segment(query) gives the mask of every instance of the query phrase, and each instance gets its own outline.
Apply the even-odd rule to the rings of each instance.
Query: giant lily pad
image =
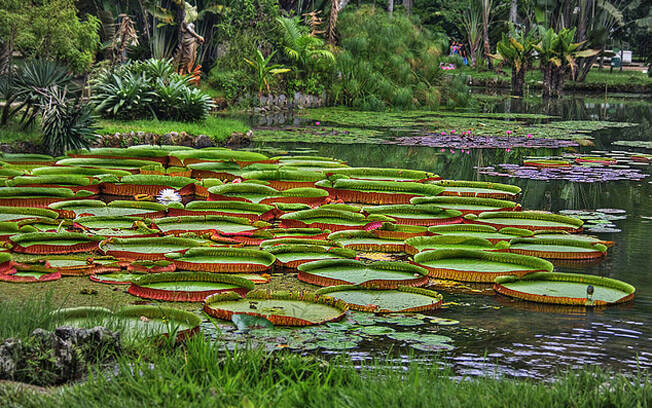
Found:
[[[428,179],[435,179],[440,178],[436,174],[424,171],[404,169],[386,168],[373,168],[364,167],[360,168],[342,168],[329,170],[328,173],[347,176],[353,179],[372,180],[397,181],[411,181],[416,182]]]
[[[54,166],[50,167],[46,166],[47,167],[39,167],[32,170],[30,174],[37,176],[43,176],[50,175],[54,176],[63,175],[76,175],[90,177],[115,176],[118,177],[126,176],[132,174],[128,171],[103,168],[90,168],[82,167],[60,166]]]
[[[304,263],[314,261],[326,259],[332,259],[355,258],[357,253],[354,250],[341,248],[307,244],[280,244],[265,249],[276,257],[276,262],[281,265],[290,268],[295,268]]]
[[[119,200],[113,201],[107,204],[99,200],[69,200],[50,204],[49,208],[58,212],[62,217],[69,218],[76,218],[82,216],[141,216],[149,218],[156,218],[165,216],[167,210],[167,206],[157,203],[151,202]]]
[[[393,239],[390,237],[386,238],[378,237],[373,231],[353,230],[345,230],[341,231],[335,232],[328,236],[328,239],[334,241],[343,246],[357,251],[374,252],[404,252],[404,243],[402,239]]]
[[[91,307],[82,307],[58,310],[51,315],[58,324],[89,328],[101,326],[120,331],[125,338],[138,338],[176,335],[179,341],[200,331],[201,318],[193,313],[162,306],[127,306],[116,312],[103,308]]]
[[[394,289],[400,286],[422,286],[428,282],[427,271],[423,268],[405,263],[397,262],[378,261],[368,264],[356,260],[343,259],[339,260],[324,260],[306,263],[299,266],[298,278],[305,282],[321,286],[350,285],[358,285],[370,288],[385,289]]]
[[[245,314],[263,317],[276,325],[289,326],[300,326],[315,325],[340,320],[348,309],[345,303],[329,297],[322,297],[310,292],[295,293],[283,292],[266,292],[261,290],[249,292],[245,298],[233,293],[212,295],[205,300],[204,311],[210,315],[225,320],[230,320],[234,314]]]
[[[281,227],[288,228],[311,228],[328,229],[332,231],[336,231],[350,229],[362,229],[370,223],[378,221],[392,221],[392,219],[381,215],[372,215],[366,218],[363,214],[347,211],[317,208],[319,209],[305,210],[285,214],[280,217],[281,223]]]
[[[272,218],[273,214],[269,213],[275,208],[269,205],[257,204],[240,201],[192,201],[186,205],[184,209],[169,209],[168,216],[211,215],[233,216],[236,217],[246,218],[252,221],[259,220],[264,220]],[[267,213],[271,217],[264,217]]]
[[[205,216],[186,216],[162,218],[155,221],[155,225],[165,234],[180,234],[188,232],[193,232],[198,233],[207,232],[218,233],[222,235],[229,235],[247,233],[251,233],[259,228],[251,224],[251,222],[246,218],[224,216],[212,215]]]
[[[92,192],[84,190],[73,191],[73,189],[56,187],[0,187],[0,206],[29,207],[44,208],[53,203],[60,201],[70,200],[80,198],[87,198],[96,194]]]
[[[515,200],[521,191],[520,187],[506,184],[474,181],[452,180],[441,180],[429,182],[441,187],[444,189],[441,195],[446,196],[454,196],[475,197],[508,200]]]
[[[276,257],[268,252],[259,250],[239,248],[192,248],[182,255],[169,254],[168,258],[173,261],[179,270],[181,270],[234,273],[245,272],[262,272],[268,270],[275,261]]]
[[[259,170],[246,172],[241,175],[243,179],[264,181],[269,186],[278,190],[285,190],[293,188],[314,187],[314,183],[325,178],[325,173],[299,169],[295,170],[282,168],[274,170]]]
[[[555,238],[545,237],[545,234],[538,237],[532,238],[518,238],[510,241],[510,252],[520,254],[540,257],[547,259],[558,259],[581,260],[601,258],[605,256],[607,251],[607,247],[600,243],[594,243],[575,239],[571,236],[566,238]]]
[[[337,179],[333,182],[325,180],[315,183],[316,186],[326,189],[332,197],[336,197],[346,202],[373,204],[408,204],[411,198],[419,196],[434,196],[439,194],[445,189],[435,185],[410,182],[399,182],[376,180]]]
[[[504,227],[499,230],[496,228],[488,225],[470,224],[457,224],[455,225],[449,225],[433,226],[428,228],[429,232],[435,235],[446,235],[472,237],[486,239],[495,244],[500,241],[508,241],[514,238],[525,236],[531,236],[535,233],[531,230],[509,227]]]
[[[201,302],[208,296],[213,294],[232,291],[244,295],[250,290],[254,288],[254,284],[250,280],[231,275],[200,272],[175,272],[165,273],[148,274],[131,281],[129,293],[136,296],[151,299],[170,301]]]
[[[71,158],[61,159],[55,163],[59,166],[73,166],[80,167],[103,168],[120,170],[124,170],[132,172],[137,172],[142,167],[151,165],[152,161],[147,160],[125,159],[90,158],[83,157],[85,158]]]
[[[189,165],[193,163],[217,161],[218,162],[237,162],[241,164],[256,162],[263,162],[270,161],[268,157],[258,153],[244,151],[232,150],[224,148],[205,148],[203,149],[194,149],[173,151],[169,153],[169,165],[174,166],[180,166]]]
[[[145,194],[154,196],[159,194],[163,189],[175,189],[181,196],[194,194],[194,179],[184,177],[161,175],[138,174],[122,177],[118,183],[105,183],[101,186],[103,194],[118,196],[132,196],[140,194]]]
[[[488,240],[483,238],[472,237],[451,235],[442,235],[438,236],[425,236],[410,238],[405,241],[405,252],[411,255],[427,250],[446,249],[465,249],[472,250],[501,251],[506,250],[509,246],[508,242],[503,241],[495,245]]]
[[[492,226],[496,228],[512,227],[526,229],[534,231],[545,230],[574,232],[580,232],[582,228],[583,222],[577,218],[536,211],[522,211],[518,212],[486,212],[476,216],[472,214],[465,216],[465,222]]]
[[[493,211],[517,211],[521,209],[520,205],[512,201],[506,200],[501,200],[486,198],[457,196],[438,196],[434,197],[416,197],[411,200],[411,204],[432,204],[445,209],[461,211],[463,215],[470,214],[478,214],[482,212]]]
[[[456,249],[443,249],[421,252],[414,256],[415,263],[427,268],[431,277],[468,282],[492,282],[497,276],[512,275],[522,276],[530,273],[544,271],[550,272],[554,269],[551,263],[542,259],[524,255],[496,252]]]
[[[536,302],[547,303],[586,306],[600,306],[630,301],[634,298],[635,288],[627,283],[617,280],[598,276],[572,273],[534,273],[523,277],[505,276],[497,278],[494,285],[494,290],[499,293],[508,296]]]
[[[9,221],[18,221],[28,219],[34,219],[43,218],[56,219],[59,215],[54,211],[50,210],[41,208],[25,208],[9,206],[0,207],[0,222]]]
[[[10,241],[13,245],[12,250],[16,252],[30,254],[61,254],[93,251],[97,249],[99,242],[104,238],[100,236],[90,236],[82,233],[66,232],[33,232],[31,233],[17,234],[10,237]]]
[[[341,286],[334,286],[320,289],[317,294],[329,296],[341,300],[347,304],[351,309],[365,312],[382,313],[417,312],[438,309],[441,305],[443,297],[436,292],[424,289],[411,287],[401,286],[393,290],[372,290],[363,287],[351,285],[345,285]]]
[[[402,204],[400,205],[384,205],[372,207],[364,207],[363,211],[369,214],[378,214],[392,218],[394,223],[400,224],[428,226],[437,225],[462,223],[462,213],[457,210],[446,210],[435,205],[427,204]]]
[[[191,248],[203,246],[208,242],[189,238],[169,237],[148,237],[146,238],[110,238],[102,242],[99,248],[106,255],[121,259],[140,260],[161,260],[165,259],[165,254],[176,252],[184,252]]]

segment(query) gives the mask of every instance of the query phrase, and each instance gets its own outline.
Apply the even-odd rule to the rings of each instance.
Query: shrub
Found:
[[[68,150],[89,148],[96,139],[94,123],[95,119],[92,108],[89,104],[83,103],[80,98],[72,99],[67,99],[67,88],[53,87],[42,93],[47,102],[42,107],[42,117],[41,121],[42,131],[42,143],[53,156],[62,155]]]
[[[445,37],[441,34],[429,32],[410,16],[397,12],[391,17],[382,10],[371,7],[364,6],[351,11],[347,11],[340,16],[338,27],[342,50],[337,56],[337,65],[338,77],[330,90],[330,96],[337,103],[365,109],[381,110],[391,107],[406,109],[420,106],[433,108],[439,106],[440,100],[451,101],[456,104],[466,104],[468,99],[453,95],[453,91],[467,95],[466,89],[459,89],[459,83],[454,83],[454,89],[447,89],[452,84],[444,83],[443,74],[439,66],[442,49],[445,45]]]
[[[171,60],[151,59],[141,62],[132,62],[115,67],[102,69],[90,81],[93,91],[92,100],[96,105],[96,109],[102,117],[126,120],[145,119],[154,117],[161,120],[190,121],[205,119],[213,105],[212,100],[207,94],[191,85],[189,77],[175,73]]]

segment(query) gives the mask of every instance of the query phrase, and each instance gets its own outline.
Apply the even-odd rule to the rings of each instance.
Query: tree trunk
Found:
[[[11,68],[12,57],[14,49],[15,32],[12,30],[8,39],[4,42],[0,48],[0,75],[6,74],[10,72]]]
[[[550,63],[546,65],[544,65],[542,69],[543,73],[543,90],[542,97],[545,98],[549,98],[551,97],[552,89],[552,76]]]
[[[403,0],[403,5],[406,10],[409,13],[407,14],[412,14],[413,0]]]
[[[512,24],[516,24],[517,17],[518,1],[519,0],[511,0],[509,16],[509,20]]]
[[[491,6],[490,0],[482,0],[482,9],[483,31],[484,52],[487,62],[487,66],[490,71],[493,68],[492,61],[490,56],[491,52],[489,41],[488,27],[489,25],[489,17]]]
[[[522,66],[521,70],[517,70],[516,67],[512,67],[511,88],[511,94],[514,96],[523,96],[523,90],[525,79],[526,68]]]
[[[392,15],[394,8],[394,0],[387,0],[387,11],[390,16]]]
[[[335,32],[338,16],[339,11],[338,6],[338,0],[331,0],[331,7],[328,24],[327,35],[327,42],[330,44],[335,44]]]

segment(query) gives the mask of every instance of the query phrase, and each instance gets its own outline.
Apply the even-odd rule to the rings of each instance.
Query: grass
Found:
[[[36,124],[25,130],[21,129],[17,123],[11,122],[7,125],[9,126],[0,127],[0,143],[14,144],[20,142],[30,142],[36,144],[41,140],[41,133],[39,128]]]
[[[132,131],[137,132],[144,132],[158,134],[164,134],[172,132],[185,132],[194,136],[204,134],[208,136],[216,142],[222,142],[228,139],[234,131],[242,133],[249,131],[249,126],[238,120],[214,116],[210,116],[202,122],[185,122],[146,120],[121,121],[117,120],[100,120],[98,124],[100,129],[97,133],[104,134],[127,133]]]
[[[38,407],[128,407],[133,406],[166,407],[190,406],[197,407],[377,407],[503,407],[507,406],[538,407],[645,407],[652,404],[652,386],[644,373],[631,377],[605,372],[597,367],[560,374],[551,382],[494,378],[489,371],[487,377],[457,379],[452,372],[439,366],[412,365],[398,369],[388,361],[376,361],[355,369],[344,355],[329,361],[282,352],[268,353],[260,349],[225,352],[215,344],[196,336],[180,348],[161,347],[158,352],[143,356],[133,355],[120,357],[114,372],[96,372],[87,382],[55,389],[40,390],[8,384],[0,385],[0,400],[3,406]]]

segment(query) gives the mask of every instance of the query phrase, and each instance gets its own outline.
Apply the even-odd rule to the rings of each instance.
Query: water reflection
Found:
[[[615,140],[649,140],[652,133],[652,101],[643,99],[611,99],[606,103],[598,97],[566,98],[549,105],[537,100],[515,100],[507,98],[486,102],[480,109],[485,112],[544,112],[568,120],[600,120],[641,122],[637,128],[604,130],[595,134],[595,146],[563,149],[513,149],[509,152],[495,149],[475,149],[468,155],[445,154],[436,149],[425,147],[362,144],[356,145],[281,143],[257,143],[255,149],[273,148],[277,152],[309,151],[313,154],[341,159],[353,166],[398,167],[432,171],[446,178],[472,180],[506,181],[523,187],[523,208],[545,210],[615,208],[627,210],[627,219],[618,222],[621,233],[599,234],[602,239],[616,241],[606,260],[599,264],[559,265],[557,270],[564,272],[581,272],[621,279],[636,286],[637,294],[633,303],[592,310],[562,306],[544,305],[496,296],[475,296],[451,293],[445,294],[446,301],[460,303],[436,315],[460,320],[462,327],[470,330],[443,332],[455,339],[456,350],[445,355],[459,375],[500,375],[546,378],[560,368],[572,368],[590,365],[605,365],[630,373],[639,368],[652,368],[652,275],[649,270],[652,259],[652,223],[640,216],[652,216],[652,185],[649,178],[641,182],[618,182],[583,184],[569,182],[495,178],[476,174],[475,168],[502,163],[520,163],[523,157],[531,155],[559,155],[562,151],[625,150],[611,145]],[[388,340],[364,345],[352,355],[362,361],[378,354],[383,355],[395,344]],[[408,358],[398,346],[397,364]],[[431,358],[428,354],[417,353],[412,357],[418,360]]]

